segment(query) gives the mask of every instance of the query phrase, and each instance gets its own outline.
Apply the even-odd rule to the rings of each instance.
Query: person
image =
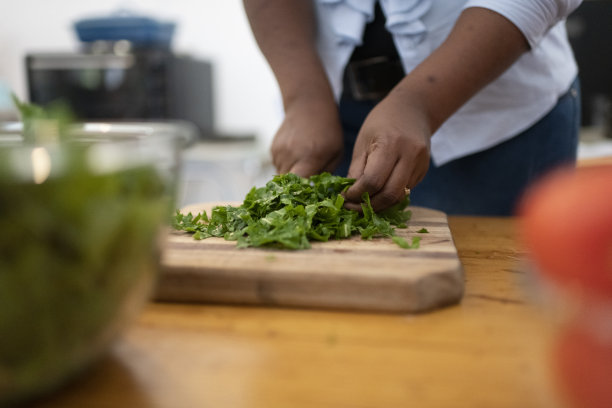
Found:
[[[402,200],[409,189],[412,204],[435,208],[450,214],[511,215],[526,186],[551,169],[576,160],[580,116],[578,70],[565,30],[565,19],[582,1],[576,0],[468,0],[451,2],[442,0],[242,0],[254,37],[276,78],[286,114],[270,146],[272,161],[279,173],[292,172],[305,177],[328,170],[357,180],[345,193],[345,207],[359,209],[363,193],[369,193],[374,210],[384,209]]]

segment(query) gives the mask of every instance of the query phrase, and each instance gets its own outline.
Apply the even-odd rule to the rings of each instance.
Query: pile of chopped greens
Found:
[[[356,180],[324,173],[306,179],[290,173],[275,176],[264,187],[251,189],[240,206],[217,206],[212,209],[210,217],[204,212],[194,215],[192,213],[182,214],[178,209],[172,222],[175,229],[193,233],[194,239],[203,239],[211,237],[222,237],[227,240],[237,241],[237,247],[274,247],[288,249],[310,249],[310,241],[327,241],[331,239],[344,239],[359,233],[363,239],[371,239],[375,237],[390,237],[401,248],[418,248],[420,237],[414,237],[410,243],[395,234],[395,228],[406,228],[406,224],[412,213],[406,209],[409,203],[408,197],[391,208],[378,213],[374,213],[367,193],[363,194],[362,213],[345,208],[342,193],[352,185]]]

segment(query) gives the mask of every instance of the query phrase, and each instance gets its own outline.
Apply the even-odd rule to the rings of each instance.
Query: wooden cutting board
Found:
[[[349,239],[312,244],[312,249],[295,251],[253,248],[237,249],[236,243],[217,238],[196,241],[187,233],[174,231],[169,234],[162,256],[162,270],[155,298],[162,301],[225,303],[387,312],[421,312],[459,302],[463,294],[464,282],[462,269],[444,213],[420,207],[410,207],[412,217],[407,229],[396,229],[397,234],[410,240],[415,234],[421,237],[420,249],[401,249],[389,239],[362,240],[358,235]],[[210,208],[221,203],[210,203],[186,207],[181,211],[194,213],[206,210],[210,215]],[[430,233],[416,233],[425,227]]]

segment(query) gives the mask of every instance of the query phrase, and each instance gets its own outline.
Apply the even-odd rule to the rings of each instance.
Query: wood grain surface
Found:
[[[411,207],[412,216],[407,229],[396,229],[397,234],[410,241],[413,236],[422,237],[419,249],[402,249],[387,238],[364,240],[357,235],[349,239],[313,243],[311,249],[294,251],[255,248],[237,249],[236,243],[217,238],[195,241],[189,233],[171,232],[162,257],[162,272],[156,296],[157,300],[187,302],[207,302],[371,311],[392,312],[420,312],[459,302],[463,294],[464,282],[461,266],[444,213],[426,208]],[[181,211],[195,213],[210,209],[219,202],[187,207]],[[417,233],[424,227],[429,233]]]
[[[322,310],[269,307],[157,302],[151,303],[115,346],[109,355],[62,390],[27,407],[32,408],[189,408],[198,407],[233,408],[394,408],[398,407],[445,408],[566,408],[561,391],[554,386],[554,330],[548,331],[552,319],[533,303],[533,289],[523,259],[524,252],[516,240],[515,223],[511,218],[451,217],[449,223],[466,277],[465,295],[460,303],[428,313],[413,314],[356,313]]]

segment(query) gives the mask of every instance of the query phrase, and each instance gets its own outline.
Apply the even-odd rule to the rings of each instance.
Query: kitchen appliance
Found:
[[[213,89],[212,66],[210,62],[185,55],[176,55],[171,48],[171,42],[175,27],[173,23],[162,22],[121,11],[107,17],[86,19],[73,24],[81,46],[79,52],[28,53],[25,61],[30,102],[44,106],[56,100],[62,100],[70,106],[79,119],[90,121],[134,121],[187,120],[197,126],[203,138],[214,133]]]
[[[186,56],[179,56],[165,50],[149,49],[126,52],[109,51],[102,53],[85,52],[73,53],[40,53],[28,54],[26,58],[27,78],[30,102],[44,106],[56,100],[62,100],[70,106],[79,119],[91,121],[110,120],[140,121],[145,120],[187,120],[197,126],[202,137],[212,136],[214,129],[212,74],[211,63]]]

